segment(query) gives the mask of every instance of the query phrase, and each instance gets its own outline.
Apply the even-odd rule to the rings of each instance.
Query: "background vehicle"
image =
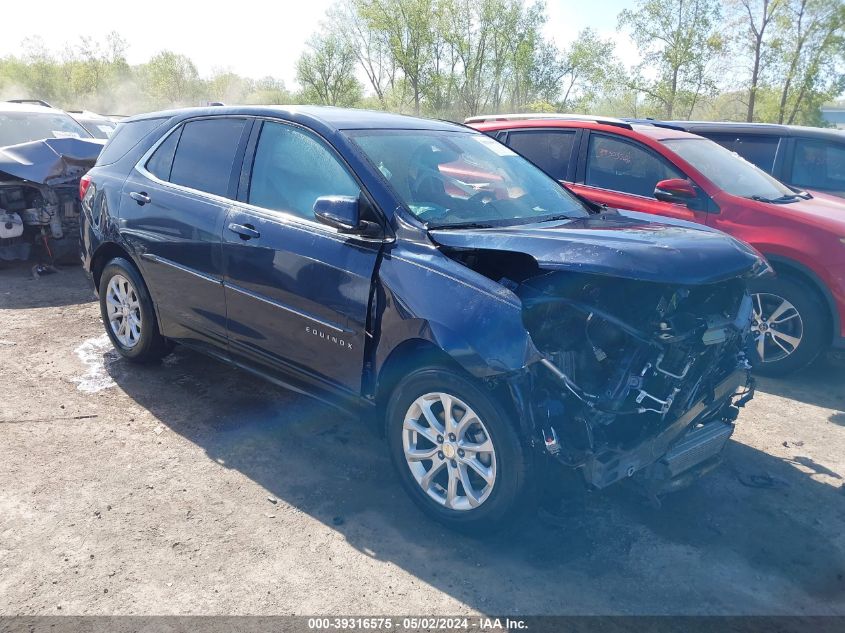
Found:
[[[378,413],[401,484],[428,514],[453,527],[482,530],[516,514],[514,509],[530,501],[536,481],[546,470],[577,469],[586,484],[600,489],[635,474],[654,495],[676,487],[716,465],[740,406],[753,394],[744,353],[753,312],[744,281],[769,269],[750,247],[721,233],[686,223],[607,213],[581,201],[503,145],[463,126],[374,112],[301,106],[192,108],[131,118],[120,126],[82,183],[84,261],[99,291],[102,319],[114,346],[124,357],[141,362],[165,355],[174,340],[341,407]]]
[[[698,122],[669,121],[665,124],[708,138],[733,151],[783,182],[795,187],[845,198],[845,131],[841,130],[757,123]],[[653,125],[665,125],[662,121]]]
[[[118,124],[113,118],[88,111],[75,111],[71,110],[67,113],[84,127],[94,138],[103,139],[108,139],[111,135]]]
[[[527,115],[476,118],[474,126],[509,145],[582,196],[610,207],[644,212],[701,223],[722,230],[751,244],[766,256],[779,276],[754,282],[757,371],[782,375],[808,364],[827,346],[845,347],[845,204],[832,197],[815,197],[792,190],[718,144],[682,131],[648,123],[632,123],[616,119],[572,116],[537,118]]]
[[[92,166],[102,147],[102,142],[95,141],[87,131],[63,111],[39,104],[0,102],[0,260],[26,260],[36,248],[42,264],[78,262],[79,252],[78,228],[79,206],[78,187],[80,176]]]

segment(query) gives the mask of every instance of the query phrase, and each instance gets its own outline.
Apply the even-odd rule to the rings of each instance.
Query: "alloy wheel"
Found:
[[[107,311],[110,327],[115,337],[125,348],[130,349],[136,346],[140,340],[142,323],[141,308],[137,291],[129,280],[124,276],[117,274],[110,279],[107,287],[106,298]]]
[[[776,362],[782,360],[796,351],[801,343],[804,333],[803,321],[799,312],[792,303],[780,296],[769,293],[755,293],[753,299],[752,330],[755,336],[756,349],[760,362],[765,363]]]
[[[439,505],[454,510],[465,511],[477,508],[489,498],[496,481],[496,455],[490,435],[483,422],[469,406],[457,397],[443,392],[432,392],[421,396],[412,403],[404,417],[402,438],[405,460],[414,478],[425,493]]]

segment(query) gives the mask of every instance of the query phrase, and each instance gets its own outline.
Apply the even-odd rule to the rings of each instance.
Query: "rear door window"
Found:
[[[173,160],[169,182],[219,196],[228,196],[233,163],[246,123],[246,119],[224,118],[214,118],[188,122],[184,125]]]
[[[803,139],[796,139],[791,181],[795,185],[808,188],[840,193],[845,191],[845,145],[836,145],[822,141]]]
[[[659,156],[638,143],[591,132],[587,158],[585,184],[589,186],[646,197],[653,197],[655,186],[659,181],[672,178],[686,178],[683,174]]]
[[[566,180],[568,176],[568,170],[571,159],[575,136],[575,130],[527,130],[525,131],[511,131],[508,135],[508,145],[557,180]]]

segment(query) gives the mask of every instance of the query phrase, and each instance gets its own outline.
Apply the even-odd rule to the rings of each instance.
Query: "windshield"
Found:
[[[83,127],[67,115],[60,111],[47,113],[35,112],[7,112],[0,111],[0,146],[6,146],[50,138],[90,138],[91,136]]]
[[[733,195],[766,201],[787,201],[797,199],[798,195],[779,181],[733,152],[710,140],[693,138],[662,140],[664,144],[699,171],[721,189]]]
[[[407,208],[418,218],[433,228],[472,224],[490,226],[540,221],[557,217],[583,217],[589,214],[583,204],[543,172],[505,146],[482,134],[459,132],[408,130],[365,130],[348,133],[389,182]]]

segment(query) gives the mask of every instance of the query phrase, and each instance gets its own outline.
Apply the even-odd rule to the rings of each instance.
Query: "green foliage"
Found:
[[[300,55],[297,65],[297,80],[303,87],[302,95],[306,101],[324,105],[341,106],[356,106],[362,98],[363,88],[355,76],[356,57],[353,50],[342,37],[334,34],[327,35],[312,37],[308,45],[309,50]]]
[[[641,62],[636,68],[631,85],[646,95],[657,115],[665,118],[688,117],[702,96],[716,94],[717,75],[712,61],[718,58],[724,47],[724,41],[720,31],[721,6],[716,0],[640,0],[635,10],[623,10],[618,17],[620,29],[627,29],[640,52]]]
[[[138,72],[142,91],[156,103],[168,103],[179,106],[193,104],[201,94],[202,89],[197,69],[191,60],[186,56],[169,51],[164,51],[157,54],[147,63],[142,66]]]
[[[37,38],[24,39],[19,55],[0,58],[0,98],[36,98],[67,108],[123,114],[213,101],[255,104],[313,103],[374,108],[460,120],[470,115],[511,111],[580,112],[619,116],[773,121],[820,125],[820,106],[845,92],[845,4],[840,0],[642,0],[618,16],[619,30],[627,32],[639,50],[639,62],[631,65],[618,60],[616,42],[587,27],[561,48],[541,33],[547,16],[542,0],[337,0],[319,34],[312,36],[296,64],[298,92],[293,93],[273,76],[252,80],[223,67],[202,78],[189,56],[163,50],[141,65],[131,66],[126,61],[127,44],[116,32],[99,39],[82,36],[58,55]]]
[[[819,105],[841,94],[845,87],[845,69],[842,64],[845,53],[845,5],[839,0],[788,0],[785,9],[775,21],[777,32],[772,45],[774,58],[772,87],[778,94],[775,108],[777,121],[783,123],[812,123],[817,121]]]

